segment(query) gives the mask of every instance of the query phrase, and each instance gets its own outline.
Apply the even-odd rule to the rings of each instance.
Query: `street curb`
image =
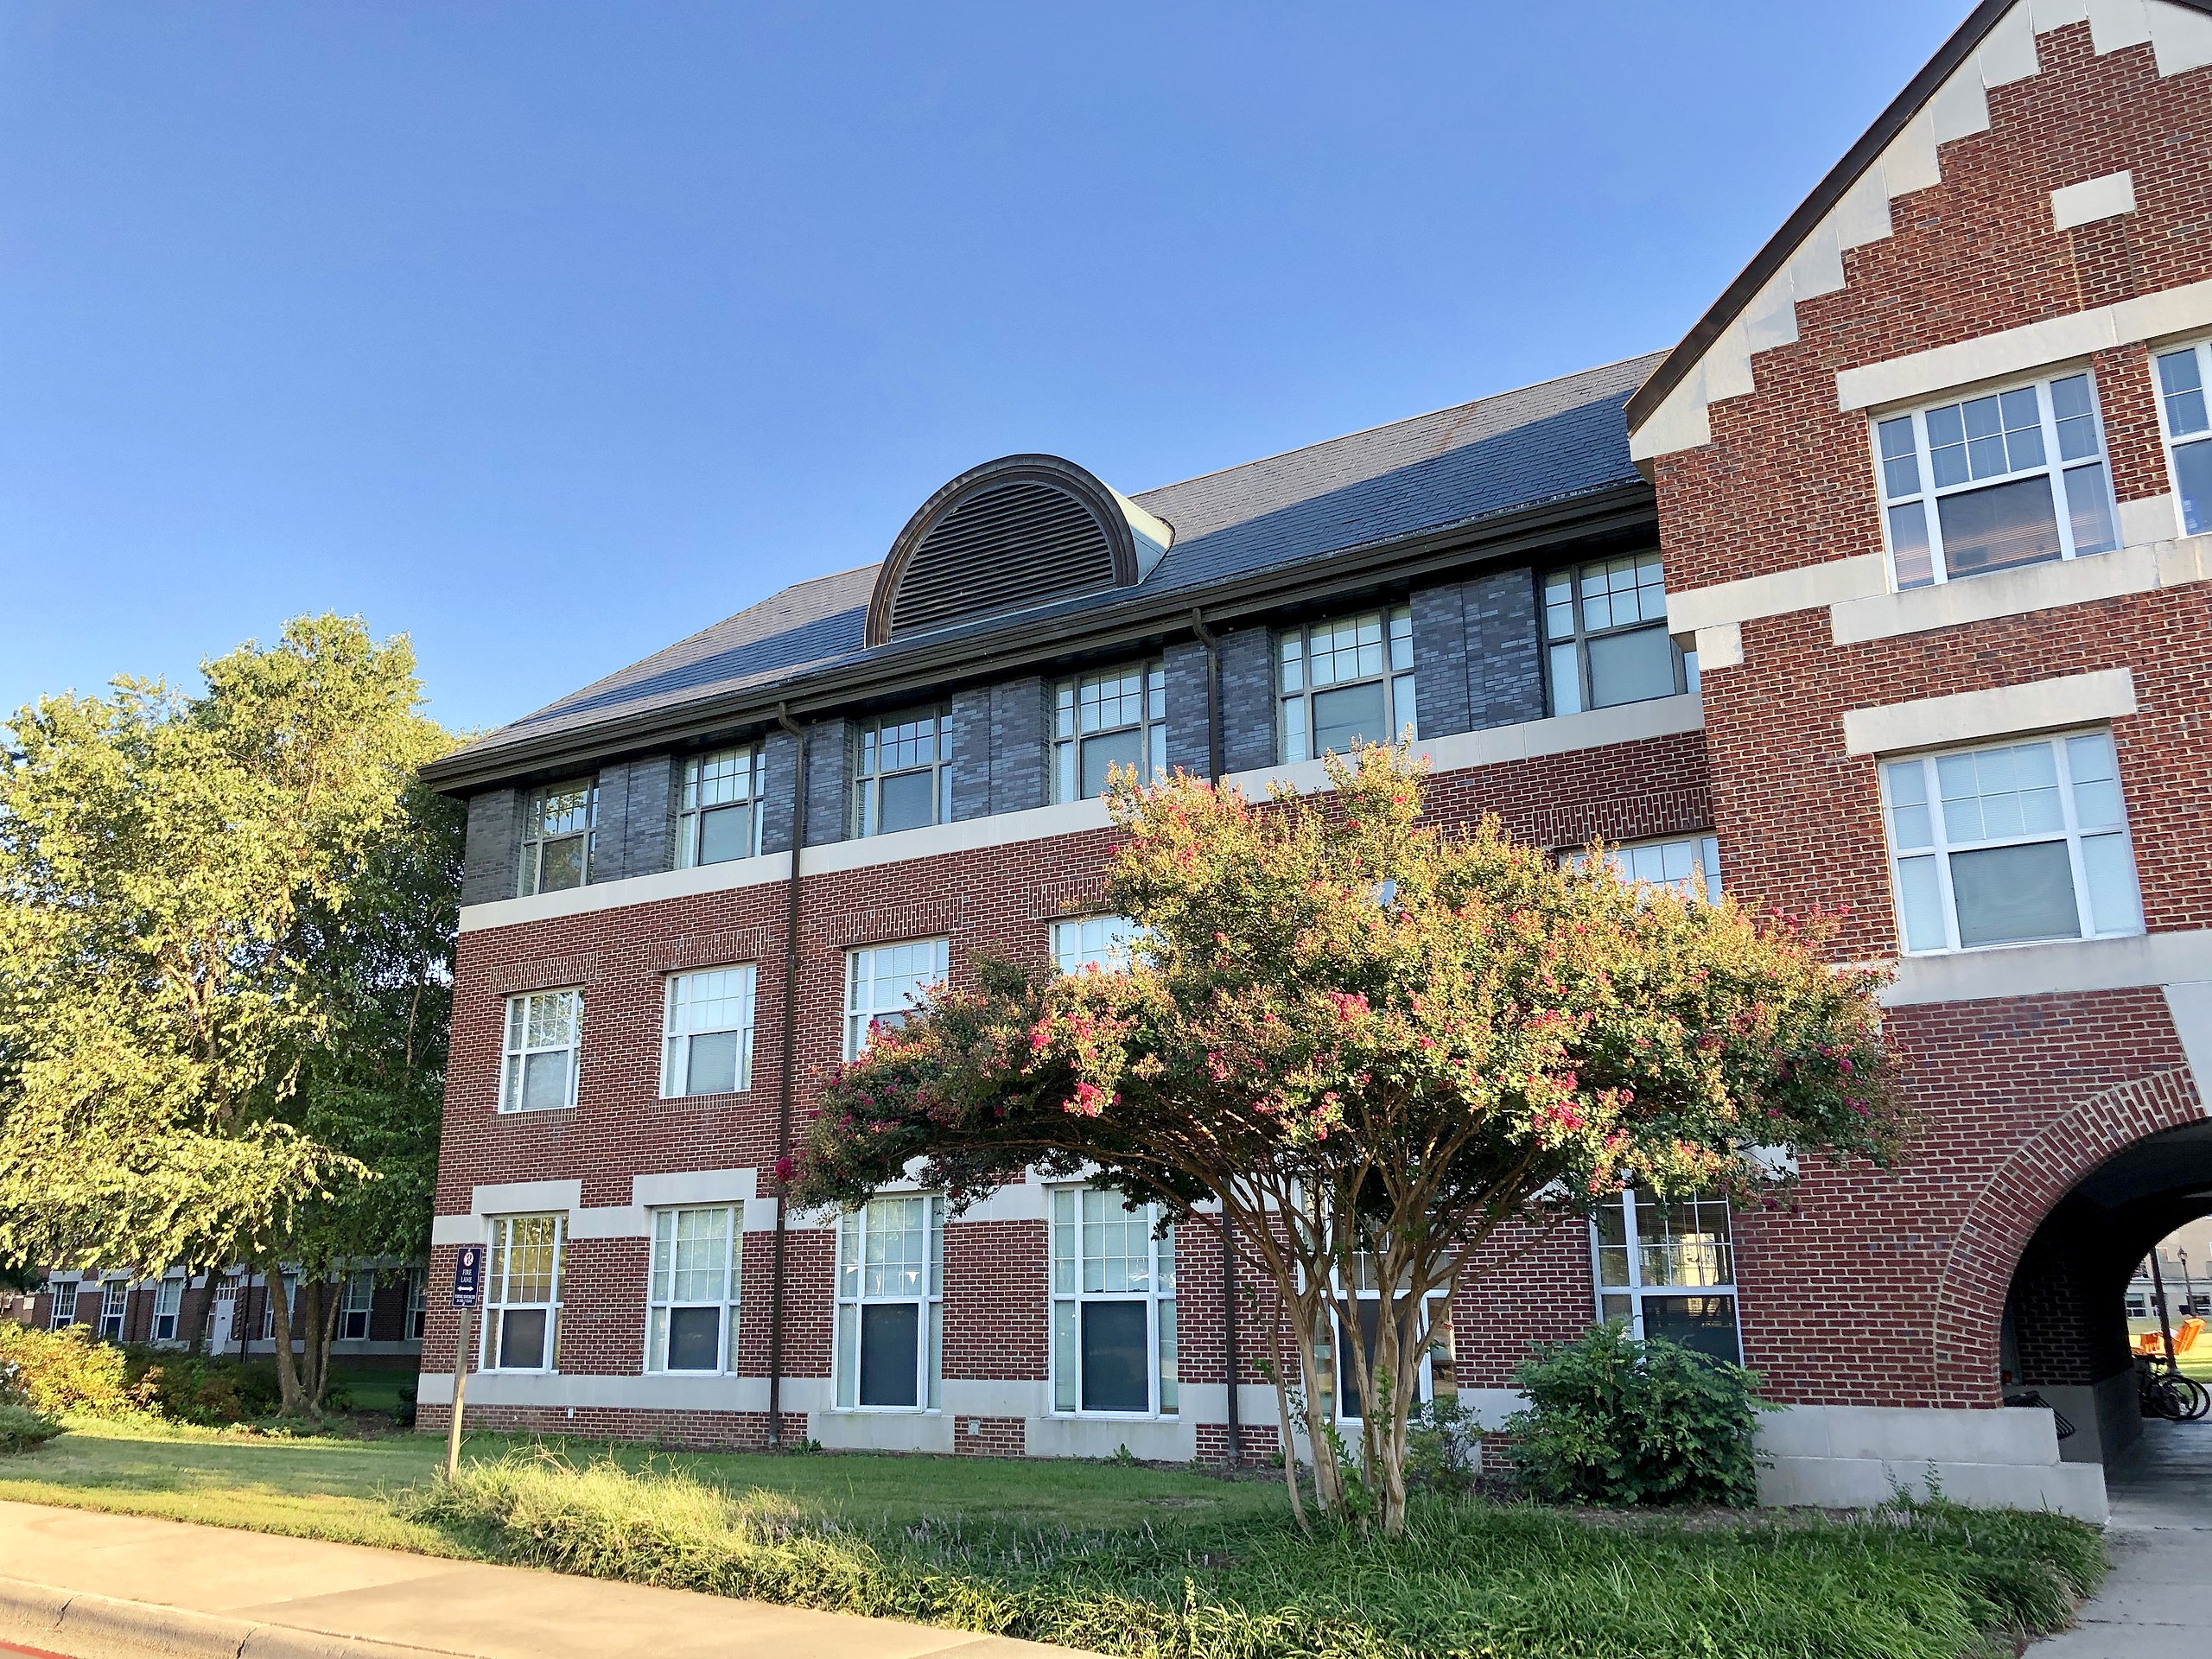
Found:
[[[193,1610],[80,1592],[0,1575],[0,1629],[23,1634],[61,1637],[76,1637],[178,1659],[466,1659],[448,1649],[427,1649],[205,1613]]]

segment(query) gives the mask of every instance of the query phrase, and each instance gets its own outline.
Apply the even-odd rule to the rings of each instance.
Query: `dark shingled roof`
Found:
[[[1174,527],[1173,546],[1137,587],[1103,590],[1023,615],[1065,615],[1206,588],[1226,580],[1308,565],[1328,556],[1420,532],[1442,531],[1640,481],[1628,454],[1623,404],[1661,358],[1656,353],[1363,431],[1135,495],[1135,501]],[[603,719],[678,709],[690,702],[772,686],[806,673],[874,658],[889,663],[920,641],[912,637],[870,650],[863,643],[864,616],[880,566],[872,564],[802,582],[486,736],[438,764],[439,773],[494,760],[500,747],[589,729]],[[1004,617],[921,638],[931,644],[969,632],[988,634],[1006,626]]]

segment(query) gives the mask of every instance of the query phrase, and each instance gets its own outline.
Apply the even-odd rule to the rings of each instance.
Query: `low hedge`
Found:
[[[15,1401],[0,1400],[0,1456],[33,1450],[64,1432],[60,1421]]]
[[[1944,1505],[1902,1506],[1861,1521],[1592,1522],[1551,1510],[1437,1497],[1417,1500],[1402,1540],[1329,1532],[1306,1537],[1276,1522],[1094,1533],[1013,1528],[969,1516],[905,1529],[845,1527],[814,1518],[781,1494],[723,1490],[671,1465],[636,1474],[609,1461],[580,1467],[551,1452],[514,1454],[400,1495],[403,1516],[447,1529],[498,1558],[554,1570],[1014,1637],[1147,1659],[1948,1659],[2062,1625],[2103,1569],[2095,1529],[2052,1516],[1986,1515]]]
[[[113,1418],[139,1408],[131,1391],[128,1357],[122,1348],[99,1340],[86,1325],[72,1325],[51,1332],[7,1321],[0,1321],[0,1398],[12,1399],[39,1413],[49,1415],[69,1412]]]

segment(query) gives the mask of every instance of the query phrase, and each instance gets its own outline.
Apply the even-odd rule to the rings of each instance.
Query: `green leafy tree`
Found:
[[[1514,1227],[1549,1225],[1630,1183],[1664,1193],[1720,1188],[1747,1202],[1778,1202],[1789,1163],[1748,1155],[1763,1146],[1887,1160],[1901,1137],[1899,1102],[1876,1007],[1878,976],[1826,963],[1820,929],[1626,882],[1603,857],[1570,867],[1510,839],[1494,821],[1446,832],[1422,818],[1423,772],[1401,751],[1372,747],[1332,766],[1332,793],[1261,804],[1179,775],[1149,790],[1117,776],[1110,804],[1128,838],[1110,868],[1105,902],[1145,929],[1131,972],[1059,976],[1041,965],[985,962],[972,988],[945,989],[831,1078],[790,1180],[803,1204],[851,1205],[919,1163],[957,1209],[1033,1166],[1049,1176],[1094,1178],[1188,1224],[1230,1224],[1240,1257],[1272,1288],[1274,1372],[1286,1423],[1300,1401],[1320,1508],[1342,1512],[1353,1500],[1314,1338],[1360,1329],[1360,1292],[1379,1293],[1375,1341],[1345,1344],[1363,1413],[1355,1451],[1387,1530],[1403,1529],[1408,1422],[1438,1300],[1471,1281],[1485,1247]]]
[[[157,683],[120,678],[107,696],[51,696],[17,714],[0,777],[0,1251],[29,1262],[89,1262],[137,1270],[251,1262],[276,1285],[283,1262],[304,1263],[321,1319],[321,1268],[344,1256],[408,1247],[427,1230],[427,1171],[435,1145],[458,825],[414,780],[450,740],[426,717],[406,639],[373,641],[356,619],[296,619],[273,646],[246,645],[203,665],[205,691],[186,697]],[[276,1352],[285,1408],[312,1412],[320,1402],[327,1341],[295,1363],[289,1309],[276,1298]]]

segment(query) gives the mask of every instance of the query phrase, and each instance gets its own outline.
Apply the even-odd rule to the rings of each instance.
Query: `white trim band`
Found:
[[[1846,753],[1857,756],[1893,753],[2133,715],[2138,709],[2131,670],[2117,668],[1999,688],[1846,711],[1842,716]]]

